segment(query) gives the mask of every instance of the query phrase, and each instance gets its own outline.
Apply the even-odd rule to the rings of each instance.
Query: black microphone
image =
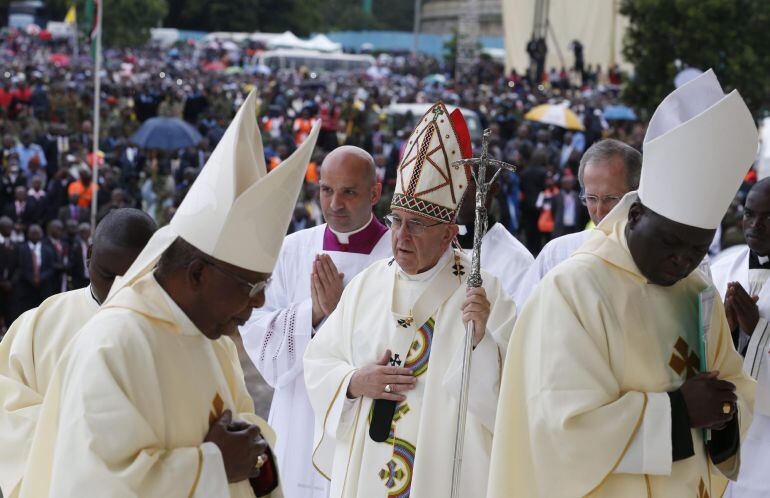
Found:
[[[395,413],[397,402],[392,400],[378,399],[374,401],[372,412],[372,419],[370,425],[369,434],[372,440],[376,442],[385,442],[389,437],[393,419]],[[391,357],[389,362],[391,366],[402,365],[398,353]]]
[[[389,437],[393,418],[395,413],[396,405],[396,401],[390,400],[379,399],[374,401],[372,417],[370,425],[369,434],[372,440],[376,442],[385,442]]]

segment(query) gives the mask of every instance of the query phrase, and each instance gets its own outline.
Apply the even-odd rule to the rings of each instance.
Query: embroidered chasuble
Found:
[[[586,242],[566,264],[559,265],[548,273],[524,306],[510,343],[503,377],[487,498],[572,498],[584,496],[622,498],[720,498],[726,484],[725,477],[735,479],[740,467],[737,453],[715,466],[705,452],[702,430],[691,430],[694,456],[672,462],[671,407],[667,393],[676,389],[699,369],[697,294],[709,285],[699,270],[669,287],[650,285],[637,269],[624,238],[629,202],[609,215],[616,219],[592,231]],[[755,383],[741,371],[741,359],[734,349],[721,302],[716,300],[711,318],[707,363],[709,370],[718,370],[721,378],[736,384],[739,429],[743,435],[750,425]]]
[[[13,323],[0,344],[0,487],[6,498],[12,498],[18,495],[24,468],[38,419],[39,411],[56,365],[66,347],[77,332],[97,311],[99,306],[89,286],[50,297],[38,307],[24,313]]]
[[[227,336],[213,341],[205,337],[157,282],[150,272],[112,297],[77,334],[65,351],[57,366],[41,409],[39,423],[33,440],[20,496],[24,498],[54,497],[122,497],[163,498],[214,497],[251,498],[255,495],[249,480],[228,485],[220,450],[212,443],[203,443],[211,423],[225,410],[232,410],[233,419],[258,424],[270,445],[275,441],[272,431],[253,411],[253,403],[247,393],[234,344]],[[281,497],[280,488],[268,495],[273,498]]]
[[[395,262],[379,261],[358,275],[346,288],[338,306],[309,345],[305,355],[305,378],[316,419],[314,465],[331,483],[331,496],[371,498],[402,497],[424,498],[449,496],[464,332],[460,307],[465,300],[466,278],[471,264],[467,257],[450,249],[433,268],[419,275],[406,275]],[[463,497],[483,496],[489,461],[503,354],[515,318],[515,308],[496,278],[483,271],[484,287],[492,306],[485,336],[473,352],[470,397],[461,488]],[[388,349],[392,351],[391,364],[412,369],[417,378],[416,389],[406,392],[406,401],[397,404],[389,437],[384,443],[373,442],[368,433],[374,400],[367,398],[348,399],[346,395],[351,375],[355,369],[375,362]]]

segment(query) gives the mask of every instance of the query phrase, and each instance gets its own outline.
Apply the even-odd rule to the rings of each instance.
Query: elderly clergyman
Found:
[[[758,135],[752,116],[737,91],[725,95],[711,70],[671,93],[656,110],[647,129],[640,189],[625,196],[569,261],[552,270],[531,295],[516,324],[505,362],[487,498],[572,498],[580,496],[639,498],[653,497],[720,497],[727,479],[735,479],[740,469],[739,449],[742,435],[750,425],[754,383],[741,369],[741,358],[735,351],[721,301],[713,295],[699,310],[699,294],[710,286],[702,272],[694,271],[707,251],[724,214],[756,154]],[[701,338],[705,334],[705,358],[701,358]],[[704,430],[710,430],[710,443],[704,444]]]
[[[273,440],[271,429],[254,414],[234,345],[230,337],[264,301],[264,290],[280,249],[318,131],[316,126],[305,144],[268,175],[256,120],[256,93],[251,92],[169,224],[156,233],[95,316],[82,328],[60,361],[44,401],[21,491],[21,498],[49,496],[233,497],[280,496],[279,472],[267,443]]]
[[[467,170],[452,163],[472,154],[466,123],[458,109],[451,114],[438,102],[420,120],[407,143],[398,171],[397,184],[387,219],[391,227],[393,258],[379,261],[358,275],[346,288],[338,305],[309,345],[304,358],[305,379],[316,419],[314,464],[331,482],[331,497],[380,498],[402,496],[447,497],[450,493],[465,324],[472,320],[475,326],[473,364],[460,496],[483,496],[484,478],[487,474],[502,363],[515,316],[515,307],[496,278],[483,272],[484,288],[465,290],[471,263],[465,254],[450,247],[459,229],[453,222],[470,178]]]

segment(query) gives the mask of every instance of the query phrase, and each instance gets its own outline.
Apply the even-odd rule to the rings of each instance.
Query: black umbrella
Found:
[[[194,127],[181,119],[169,117],[156,117],[147,120],[142,125],[131,137],[130,141],[140,147],[151,149],[174,150],[195,146],[201,141],[202,137]]]

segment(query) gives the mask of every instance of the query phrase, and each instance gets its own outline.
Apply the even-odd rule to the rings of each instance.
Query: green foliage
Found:
[[[104,4],[103,21],[103,43],[104,47],[139,46],[149,39],[149,28],[158,26],[169,10],[166,0],[101,0],[99,5]],[[48,0],[47,4],[49,19],[62,21],[73,0]],[[87,35],[90,29],[90,25],[85,15],[85,0],[76,0],[79,31]]]
[[[627,101],[650,113],[673,88],[673,80],[679,70],[689,66],[704,69],[713,68],[727,91],[737,87],[755,115],[770,105],[770,80],[767,76],[770,66],[770,3],[766,0],[622,0],[621,13],[629,17],[630,25],[626,35],[623,52],[627,60],[634,65],[634,76],[623,95]]]
[[[282,32],[289,29],[300,37],[315,32],[324,32],[340,30],[386,29],[408,31],[412,29],[414,0],[373,0],[371,13],[365,12],[362,0],[169,0],[169,10],[163,26],[202,31],[245,31]]]

